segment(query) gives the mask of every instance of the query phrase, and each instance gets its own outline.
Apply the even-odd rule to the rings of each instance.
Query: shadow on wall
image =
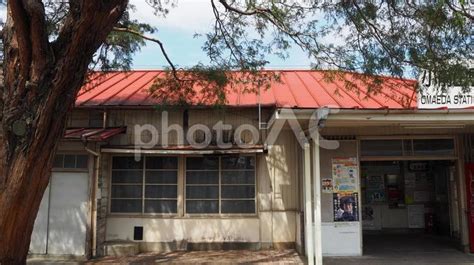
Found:
[[[30,246],[30,254],[68,255],[81,256],[85,255],[86,232],[87,218],[89,209],[88,204],[88,173],[65,173],[54,172],[52,176],[50,184],[43,197],[41,204],[40,211],[37,216]]]
[[[80,256],[85,254],[86,228],[86,215],[88,208],[86,202],[82,202],[80,206],[61,210],[61,211],[54,215],[50,216],[48,244],[48,254],[67,255],[76,255]]]
[[[268,154],[262,160],[260,164],[259,177],[259,207],[260,211],[265,212],[271,211],[271,216],[267,219],[261,218],[271,223],[262,223],[261,225],[271,225],[271,238],[273,242],[295,242],[296,238],[295,232],[296,230],[296,212],[298,209],[298,171],[299,162],[298,157],[299,156],[298,143],[295,138],[292,131],[282,131],[274,145],[270,147]]]
[[[161,219],[156,218],[150,219],[133,219],[133,226],[144,226],[144,242],[206,242],[210,243],[217,242],[259,242],[258,219],[254,218],[231,218],[225,219],[208,217],[210,218],[174,219]],[[118,231],[122,226],[122,231],[115,236],[129,240],[133,240],[133,227],[131,227],[129,221],[118,218],[110,218],[109,223],[110,231]],[[127,227],[130,231],[123,231],[123,227]],[[114,239],[109,237],[109,241]]]

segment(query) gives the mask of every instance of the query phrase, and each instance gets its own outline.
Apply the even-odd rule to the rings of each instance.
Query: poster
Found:
[[[337,193],[333,193],[334,221],[337,222],[346,222],[359,221],[358,210],[359,207],[358,202],[358,193],[356,192],[350,193],[352,192],[339,192]]]
[[[425,224],[424,215],[425,214],[424,209],[424,205],[422,204],[420,205],[409,205],[407,206],[408,214],[408,227],[411,228],[424,228]]]
[[[359,179],[358,170],[358,164],[356,158],[337,158],[332,160],[333,187],[333,192],[356,192],[358,189],[358,177]]]
[[[333,188],[332,179],[328,178],[324,178],[323,180],[322,178],[322,192],[325,193],[331,193],[333,192]]]
[[[429,202],[430,200],[430,193],[427,191],[415,191],[413,197],[414,202]]]
[[[368,175],[366,179],[367,183],[366,188],[366,197],[369,204],[371,203],[378,202],[384,202],[386,199],[385,192],[385,188],[384,177],[381,175]]]

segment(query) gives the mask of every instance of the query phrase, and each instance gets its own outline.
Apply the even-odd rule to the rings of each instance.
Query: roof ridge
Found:
[[[262,69],[257,71],[264,72],[338,72],[351,74],[358,75],[362,75],[372,77],[379,77],[396,80],[414,82],[418,82],[418,80],[414,78],[404,78],[393,76],[386,74],[370,74],[362,73],[354,71],[342,70],[321,69],[315,70],[317,69],[281,69],[275,68],[277,69]],[[120,70],[98,71],[91,71],[94,72],[116,73],[137,72],[166,72],[171,70],[163,69],[133,69],[129,70]],[[242,70],[230,70],[227,72],[250,72],[250,70],[246,71]],[[187,70],[177,70],[180,71],[189,71]]]

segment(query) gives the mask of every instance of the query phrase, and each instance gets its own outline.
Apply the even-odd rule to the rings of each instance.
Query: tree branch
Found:
[[[29,67],[31,60],[31,43],[29,38],[30,30],[29,26],[28,17],[24,8],[21,1],[15,0],[10,0],[7,5],[9,13],[12,15],[7,17],[13,20],[10,24],[15,29],[14,38],[16,37],[17,45],[18,43],[20,66],[20,81],[23,77],[26,79],[29,73]]]
[[[472,20],[474,20],[474,15],[468,13],[465,9],[463,5],[461,3],[461,8],[462,10],[457,9],[450,1],[451,0],[448,0],[444,2],[447,4],[448,8],[452,10],[453,12],[458,13]]]
[[[49,56],[50,50],[47,31],[45,30],[47,29],[45,17],[45,11],[43,3],[39,0],[23,0],[23,4],[28,15],[30,19],[30,32],[32,64],[31,67],[31,81],[38,82],[38,80],[43,73],[46,66],[49,62]]]
[[[154,42],[158,44],[162,53],[172,70],[174,78],[179,81],[182,80],[178,77],[177,73],[177,69],[175,65],[174,65],[164,47],[163,43],[159,40],[145,35],[140,32],[128,28],[118,27],[114,27],[112,31],[128,33],[137,36],[146,40]]]

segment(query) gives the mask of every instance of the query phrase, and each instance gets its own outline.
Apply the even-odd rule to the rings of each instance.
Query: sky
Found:
[[[206,55],[201,49],[204,42],[204,38],[194,38],[195,33],[205,33],[212,29],[214,19],[209,0],[179,0],[176,6],[170,10],[169,14],[165,18],[154,15],[153,10],[144,0],[131,0],[130,3],[136,6],[136,11],[134,15],[139,21],[143,21],[158,28],[158,32],[154,36],[162,41],[172,61],[176,64],[182,67],[192,66],[200,62],[206,63],[208,60]],[[167,65],[156,44],[150,42],[135,56],[133,68],[140,69],[160,68]],[[268,68],[293,68],[304,69],[310,67],[310,62],[305,53],[299,48],[291,48],[289,58],[283,60],[275,56],[268,57],[267,60],[270,61]]]
[[[195,33],[205,33],[212,29],[213,15],[209,0],[179,0],[174,8],[171,8],[169,13],[165,18],[154,15],[153,9],[143,0],[130,0],[131,4],[135,5],[136,9],[132,16],[141,22],[145,22],[157,28],[157,32],[151,36],[157,38],[163,42],[168,54],[175,65],[182,67],[187,67],[195,65],[200,62],[207,63],[208,59],[206,55],[201,49],[204,42],[204,38],[194,38]],[[135,54],[132,68],[137,69],[159,69],[168,66],[161,53],[157,44],[152,42],[147,42],[146,46],[142,47],[141,51]],[[270,62],[267,68],[290,69],[306,69],[310,67],[310,62],[305,53],[298,47],[294,47],[289,52],[290,56],[285,60],[279,58],[275,56],[271,56],[266,59]],[[6,10],[5,6],[0,6],[0,16],[5,22]]]

